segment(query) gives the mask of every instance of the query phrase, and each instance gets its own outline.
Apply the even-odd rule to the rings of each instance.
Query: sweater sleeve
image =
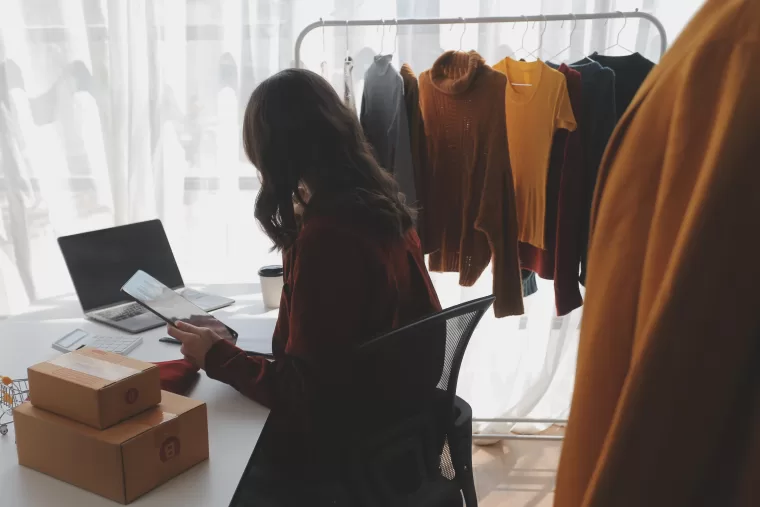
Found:
[[[405,195],[407,205],[414,206],[418,199],[416,189],[412,157],[410,133],[406,105],[404,101],[404,89],[402,77],[398,78],[399,88],[395,97],[397,110],[396,119],[397,126],[396,131],[397,138],[395,145],[394,175],[399,186],[399,190]]]
[[[563,80],[559,88],[557,100],[555,124],[557,128],[565,129],[572,132],[572,131],[576,130],[577,125],[576,116],[571,105],[567,83]]]
[[[583,302],[579,286],[578,273],[580,258],[580,238],[582,225],[583,191],[583,172],[581,134],[582,129],[578,128],[568,134],[566,140],[564,162],[561,170],[557,219],[554,276],[556,312],[562,316],[581,306]],[[574,117],[581,118],[582,90],[580,75],[571,70],[567,77],[567,84]]]
[[[365,85],[363,89],[359,116],[360,124],[365,135],[365,137],[368,137],[367,122],[368,124],[368,96],[366,82],[366,75],[365,78]]]
[[[373,288],[367,262],[368,256],[357,240],[339,230],[321,227],[317,232],[307,232],[307,226],[299,239],[299,252],[294,261],[289,301],[287,295],[283,295],[283,304],[289,304],[289,312],[281,307],[280,318],[289,320],[284,327],[278,321],[278,328],[285,327],[289,330],[284,352],[271,361],[258,357],[247,357],[244,351],[225,341],[217,342],[206,355],[206,370],[209,377],[228,383],[243,394],[271,408],[305,418],[304,408],[309,406],[318,393],[331,392],[348,380],[347,358],[358,339],[364,338],[364,324],[371,297],[378,297]]]
[[[497,317],[520,315],[524,312],[522,296],[522,281],[518,253],[518,231],[515,202],[515,193],[507,145],[506,128],[503,122],[497,122],[497,128],[491,129],[486,169],[481,200],[475,227],[486,235],[492,252],[493,292],[496,298],[494,304],[494,312]]]

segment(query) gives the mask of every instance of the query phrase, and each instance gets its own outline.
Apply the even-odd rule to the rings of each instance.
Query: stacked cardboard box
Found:
[[[206,404],[160,390],[159,370],[155,365],[94,349],[86,348],[28,368],[30,401],[14,409],[14,419],[19,463],[108,498],[126,504],[209,457]]]

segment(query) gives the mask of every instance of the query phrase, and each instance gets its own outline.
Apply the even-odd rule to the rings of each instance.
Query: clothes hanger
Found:
[[[552,61],[560,55],[572,47],[572,38],[577,26],[577,17],[573,14],[569,14],[573,19],[573,25],[570,34],[569,42],[568,46],[564,48],[555,55],[548,59],[547,61]],[[564,24],[563,20],[561,27],[562,28]]]
[[[384,52],[384,48],[385,28],[385,24],[384,19],[381,19],[381,27],[382,32],[381,39],[381,44],[380,51],[378,55],[378,56],[382,56]]]
[[[539,45],[537,49],[529,53],[528,52],[528,56],[533,56],[536,60],[540,60],[540,52],[542,48],[543,44],[543,37],[549,23],[546,21],[546,17],[542,15],[544,23],[544,29],[540,32]]]
[[[395,17],[393,21],[395,25],[395,30],[393,47],[391,53],[393,55],[395,55],[397,50],[398,42],[398,30],[399,24],[398,26],[398,21]]]
[[[529,26],[525,15],[522,16],[524,22],[526,23],[526,28],[523,34],[521,41],[521,46],[510,55],[510,58],[514,59],[514,57],[521,49],[525,51],[524,43],[525,39]],[[513,86],[522,86],[529,87],[533,85],[529,83],[518,83],[512,82],[507,75],[508,82]]]
[[[522,17],[525,24],[525,30],[522,36],[521,41],[521,46],[510,55],[510,58],[514,58],[517,53],[521,50],[525,51],[525,39],[529,26],[529,25],[524,14]],[[516,21],[514,25],[513,23],[513,30],[515,26],[517,22]]]
[[[463,38],[467,29],[467,26],[466,21],[464,17],[460,18],[463,24],[463,29],[462,33],[460,37],[459,46],[459,51],[462,52],[463,50]]]
[[[618,32],[615,44],[608,47],[603,50],[605,52],[616,47],[618,47],[632,54],[635,52],[625,47],[620,44],[620,37],[627,24],[627,16],[623,13],[621,11],[617,11],[618,13],[623,15],[624,22],[623,26],[619,32]]]
[[[322,77],[326,79],[328,78],[327,64],[326,57],[326,44],[325,27],[325,23],[322,17],[320,20],[322,31],[322,61],[320,64],[320,69]]]
[[[351,59],[350,55],[349,42],[350,44],[349,37],[349,27],[348,20],[346,20],[345,31],[346,49],[345,60],[348,61]]]

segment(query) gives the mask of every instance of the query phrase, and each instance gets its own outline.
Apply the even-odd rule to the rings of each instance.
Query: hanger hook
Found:
[[[322,31],[322,45],[323,53],[327,52],[326,51],[326,47],[325,28],[325,24],[324,20],[320,16],[320,20]]]
[[[346,57],[350,57],[349,38],[349,24],[348,20],[346,20],[345,29],[346,49]]]
[[[529,25],[525,15],[522,16],[524,22],[526,23],[526,28],[523,34],[521,41],[521,47],[524,48],[524,40],[529,28]]]
[[[398,45],[398,29],[399,27],[397,18],[394,18],[394,23],[396,28],[394,36],[394,45],[392,53],[395,53]]]
[[[460,17],[461,21],[464,25],[462,33],[460,37],[459,51],[462,51],[463,42],[463,38],[467,29],[467,25],[466,21],[464,17]]]
[[[327,43],[325,40],[325,20],[321,18],[319,18],[319,22],[322,23],[322,58],[326,57],[324,55],[327,51]]]
[[[624,12],[618,11],[617,12],[623,16],[624,22],[623,26],[618,33],[616,40],[616,44],[619,45],[619,39],[627,24],[627,17]]]
[[[540,34],[540,43],[539,48],[542,48],[544,35],[546,31],[548,26],[548,22],[545,15],[540,16],[543,18],[544,25],[543,29]]]
[[[553,60],[560,55],[566,51],[572,48],[572,38],[577,26],[577,18],[575,14],[571,13],[567,15],[573,20],[573,25],[570,34],[568,46],[567,46],[560,51],[549,59],[549,61]]]
[[[384,48],[385,28],[385,23],[384,18],[381,18],[381,27],[382,25],[381,31],[382,29],[381,36],[381,41],[380,56],[382,56],[384,52]]]

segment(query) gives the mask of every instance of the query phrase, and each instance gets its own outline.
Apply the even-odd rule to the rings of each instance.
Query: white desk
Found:
[[[133,502],[134,506],[205,506],[224,507],[228,504],[268,415],[268,410],[241,395],[231,387],[210,379],[202,372],[199,382],[188,396],[208,403],[210,459],[198,465]],[[25,379],[27,366],[56,357],[60,353],[51,348],[52,342],[77,327],[105,335],[120,335],[120,331],[85,320],[75,296],[38,303],[26,313],[0,321],[0,375]],[[9,434],[0,438],[0,504],[15,507],[58,505],[86,507],[119,505],[111,501],[45,475],[18,465],[13,425]],[[270,344],[277,315],[277,311],[265,311],[257,285],[200,286],[196,288],[234,298],[237,304],[213,313],[238,332],[241,338],[256,338],[265,346]],[[159,337],[166,336],[164,327],[143,333],[144,342],[129,356],[146,361],[160,361],[180,358],[179,346],[157,342]]]

